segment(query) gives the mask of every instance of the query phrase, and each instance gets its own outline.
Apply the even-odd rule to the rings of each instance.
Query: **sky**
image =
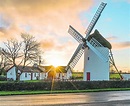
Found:
[[[92,31],[92,34],[96,28],[100,33],[102,35],[110,42],[112,46],[112,50],[116,65],[117,65],[118,69],[123,71],[130,72],[130,0],[0,0],[0,46],[3,46],[3,42],[9,39],[14,38],[20,39],[20,33],[27,33],[33,35],[41,44],[41,49],[45,52],[42,56],[45,60],[44,65],[66,65],[73,54],[78,45],[78,43],[72,36],[68,34],[69,25],[71,25],[79,32],[85,37],[85,31],[96,11],[101,2],[108,3],[97,23]],[[78,72],[83,70],[84,56],[82,56],[75,68]]]

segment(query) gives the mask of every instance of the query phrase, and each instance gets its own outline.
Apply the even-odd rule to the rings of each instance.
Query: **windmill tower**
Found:
[[[84,51],[84,78],[85,82],[87,79],[88,81],[91,80],[109,80],[109,53],[111,48],[112,48],[110,43],[104,38],[102,36],[96,29],[95,32],[88,37],[88,39],[87,39],[92,46],[99,51],[104,58],[102,58],[98,55],[90,48],[85,48]]]
[[[91,32],[99,18],[102,12],[106,5],[107,4],[102,2],[96,12],[85,33],[86,35],[86,37],[84,37],[71,26],[69,26],[69,28],[68,33],[74,37],[79,43],[79,44],[76,50],[70,60],[68,64],[67,65],[66,70],[70,69],[69,68],[73,69],[84,52],[84,76],[83,80],[85,81],[90,80],[109,80],[109,52],[111,48],[111,44],[104,38],[101,35],[96,29],[94,33],[95,34],[90,35]]]

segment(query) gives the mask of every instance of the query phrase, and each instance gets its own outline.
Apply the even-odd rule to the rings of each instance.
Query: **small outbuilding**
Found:
[[[121,74],[123,78],[123,80],[130,80],[130,73],[121,73]]]

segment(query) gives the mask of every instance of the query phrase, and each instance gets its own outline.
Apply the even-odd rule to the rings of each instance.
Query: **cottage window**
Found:
[[[35,72],[34,77],[36,77],[36,73]]]
[[[25,73],[25,77],[27,77],[27,73]]]
[[[12,75],[12,72],[10,72],[10,75]]]

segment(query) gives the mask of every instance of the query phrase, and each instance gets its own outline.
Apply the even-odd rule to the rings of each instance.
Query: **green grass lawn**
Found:
[[[83,79],[83,73],[79,72],[74,72],[76,73],[73,73],[72,77],[76,79]],[[110,79],[120,79],[120,75],[117,73],[112,73],[114,74],[110,74]]]
[[[50,94],[65,93],[83,93],[92,92],[96,92],[111,91],[125,91],[130,90],[130,88],[107,88],[105,89],[95,89],[81,90],[66,90],[52,91],[0,91],[0,96],[16,95],[26,95],[41,94]]]
[[[115,78],[120,79],[120,75],[117,73],[112,73],[114,74],[110,74],[110,79]]]
[[[7,83],[9,81],[0,81],[0,83]]]
[[[72,76],[72,77],[76,79],[81,80],[83,79],[83,73],[81,72],[74,72]],[[110,79],[115,79],[113,78],[120,79],[120,77],[118,73],[112,73],[114,74],[110,74]],[[22,81],[25,82],[43,82],[43,80],[28,80],[26,81]],[[0,81],[0,83],[10,82],[10,81]],[[12,81],[11,82],[15,82],[16,81]]]

